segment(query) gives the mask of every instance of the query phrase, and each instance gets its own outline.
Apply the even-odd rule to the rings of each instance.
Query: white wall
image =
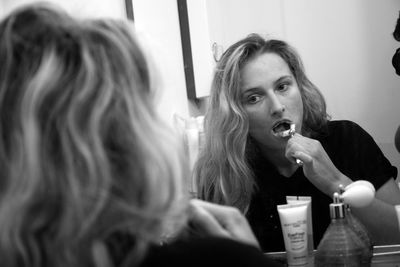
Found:
[[[400,8],[400,0],[309,0],[285,0],[283,10],[285,25],[286,39],[297,48],[304,61],[306,69],[310,78],[321,90],[326,98],[329,112],[334,119],[349,119],[358,123],[371,134],[393,164],[400,168],[400,154],[396,151],[393,143],[395,131],[400,123],[400,77],[396,75],[391,63],[392,56],[400,43],[395,41],[392,35]]]
[[[155,62],[161,75],[163,91],[159,103],[159,108],[162,115],[167,121],[172,122],[172,117],[175,113],[183,117],[189,117],[189,104],[187,99],[182,50],[180,32],[177,4],[177,0],[133,0],[134,17],[136,28],[141,32],[145,33],[146,37],[151,45],[154,56]]]
[[[187,0],[187,8],[188,12],[193,66],[196,95],[199,98],[208,96],[212,79],[213,71],[216,61],[224,51],[234,42],[242,38],[252,32],[256,32],[265,35],[265,33],[276,38],[281,37],[283,30],[281,8],[281,0],[246,0],[245,5],[243,0]],[[216,49],[219,53],[214,53]]]

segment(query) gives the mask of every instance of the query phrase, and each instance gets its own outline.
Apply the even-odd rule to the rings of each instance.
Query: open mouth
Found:
[[[288,121],[280,121],[282,122],[278,122],[272,129],[273,134],[278,137],[287,137],[291,135],[295,130],[294,131],[295,124],[292,123]]]

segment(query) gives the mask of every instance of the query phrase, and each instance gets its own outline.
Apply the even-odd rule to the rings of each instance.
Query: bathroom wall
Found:
[[[400,122],[400,77],[396,75],[391,63],[392,56],[400,43],[395,41],[392,35],[400,9],[400,1],[396,0],[299,0],[293,1],[285,0],[283,7],[285,25],[286,39],[294,45],[302,56],[307,71],[310,78],[321,90],[326,98],[329,112],[333,119],[348,119],[357,122],[372,135],[394,166],[400,167],[400,155],[394,148],[394,134]]]

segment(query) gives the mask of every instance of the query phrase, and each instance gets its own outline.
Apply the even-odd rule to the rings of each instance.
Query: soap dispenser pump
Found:
[[[348,266],[363,266],[363,253],[365,250],[365,246],[355,232],[346,219],[346,214],[345,205],[342,201],[338,192],[333,194],[333,203],[330,204],[329,209],[330,207],[331,222],[324,234],[324,235],[317,248],[315,255],[315,266],[319,267]]]

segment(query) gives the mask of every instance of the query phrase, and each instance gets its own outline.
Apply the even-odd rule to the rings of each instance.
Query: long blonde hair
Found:
[[[135,238],[135,248],[131,257],[142,258],[148,242],[157,242],[168,226],[173,225],[178,230],[185,220],[186,196],[182,178],[188,173],[181,152],[181,146],[170,129],[159,119],[152,102],[154,91],[146,59],[129,26],[121,22],[110,20],[76,20],[54,7],[33,5],[16,10],[3,20],[0,25],[0,145],[0,164],[1,168],[0,191],[0,260],[3,266],[94,266],[98,260],[93,252],[94,244],[104,245],[106,238],[118,231],[128,232]]]

